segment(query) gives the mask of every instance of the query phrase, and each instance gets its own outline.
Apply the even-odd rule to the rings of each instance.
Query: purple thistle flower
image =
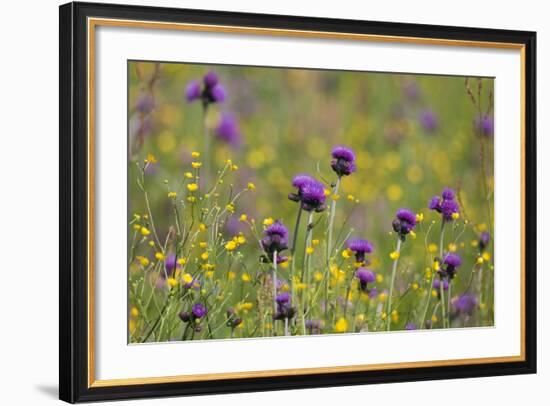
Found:
[[[453,220],[453,214],[458,213],[459,213],[459,207],[458,203],[454,200],[443,200],[441,204],[441,213],[444,219],[444,220],[449,221]]]
[[[227,96],[225,88],[222,85],[218,84],[210,89],[210,101],[212,102],[216,102],[220,103],[225,101]]]
[[[486,115],[481,116],[483,117],[477,117],[475,123],[476,129],[481,132],[482,135],[488,137],[493,135],[494,131],[494,120],[492,116]]]
[[[191,318],[191,315],[186,311],[181,311],[178,316],[184,322],[189,322]]]
[[[413,231],[416,225],[416,214],[410,210],[405,208],[400,208],[396,213],[396,219],[392,222],[392,226],[395,232],[399,234],[402,240],[404,240],[406,235]]]
[[[136,108],[140,113],[144,114],[148,114],[154,109],[155,105],[155,101],[153,95],[149,93],[144,93],[146,94],[141,94],[138,98],[136,102]]]
[[[293,187],[297,188],[297,193],[288,193],[288,199],[297,202],[301,201],[302,192],[302,188],[311,183],[317,183],[318,181],[314,178],[306,174],[298,174],[293,178],[292,183]]]
[[[438,119],[435,113],[430,109],[426,109],[421,112],[419,117],[419,121],[421,125],[424,129],[425,130],[429,132],[432,132],[436,130],[438,126]]]
[[[165,260],[165,268],[168,274],[172,274],[174,271],[176,267],[176,256],[173,254],[171,254],[167,256]]]
[[[240,144],[240,139],[241,135],[239,129],[238,124],[235,118],[231,114],[223,113],[221,118],[216,128],[216,134],[219,139],[229,144],[234,147],[238,147]]]
[[[204,317],[207,313],[207,309],[205,305],[199,302],[199,303],[194,304],[192,307],[192,315],[196,318],[200,318]]]
[[[459,205],[455,198],[457,197],[453,189],[445,188],[442,193],[441,197],[437,196],[432,197],[428,204],[428,208],[442,214],[443,221],[453,221],[453,215],[459,213]]]
[[[369,295],[368,293],[369,298],[376,298],[378,296],[378,292],[377,288],[372,288],[369,293]]]
[[[462,294],[457,298],[453,298],[452,303],[453,307],[456,313],[460,313],[468,315],[472,315],[477,306],[478,301],[474,295],[470,294]]]
[[[201,96],[201,87],[199,81],[195,80],[193,80],[187,84],[185,91],[185,97],[188,102],[192,102],[195,100],[199,99]]]
[[[199,81],[193,80],[187,84],[185,91],[185,97],[188,102],[192,102],[196,100],[202,100],[203,105],[205,108],[212,103],[219,103],[225,101],[226,97],[226,92],[224,87],[219,82],[217,74],[215,72],[209,71],[203,78],[202,88]]]
[[[316,181],[317,182],[311,182],[306,184],[300,189],[302,209],[308,211],[312,211],[321,212],[326,208],[325,203],[326,198],[324,190],[324,186],[320,183]]]
[[[313,183],[317,182],[316,179],[306,174],[298,174],[293,178],[292,182],[292,186],[296,187],[299,190],[309,183]]]
[[[218,77],[216,73],[212,71],[210,71],[206,73],[203,78],[204,85],[211,88],[217,85],[218,83]]]
[[[368,292],[368,283],[373,283],[376,279],[375,273],[372,271],[368,269],[364,268],[360,268],[356,271],[355,275],[358,279],[360,283],[360,289],[364,292]]]
[[[368,240],[362,239],[347,240],[347,248],[354,252],[356,259],[356,261],[361,263],[365,262],[365,255],[373,252],[373,246]]]
[[[441,196],[443,199],[444,200],[454,200],[455,198],[455,193],[453,189],[447,187],[443,189]]]
[[[441,212],[441,200],[439,196],[436,196],[432,197],[428,204],[428,208],[431,210],[435,210],[439,212]]]
[[[491,238],[491,237],[490,233],[485,231],[480,234],[479,240],[478,244],[479,243],[480,250],[483,251],[487,248],[490,242]]]
[[[273,259],[273,255],[275,251],[280,252],[288,248],[288,230],[283,223],[278,220],[269,226],[264,230],[264,236],[261,240],[261,244],[266,254],[267,258],[263,258],[270,263]],[[279,255],[277,261],[279,264]]]
[[[322,320],[318,319],[308,319],[306,320],[305,321],[305,327],[309,332],[311,334],[318,334],[320,333],[322,329],[324,324]]]
[[[434,279],[432,285],[433,289],[437,290],[439,294],[439,292],[441,285],[441,280],[439,279]],[[449,283],[448,280],[443,280],[443,288],[446,292],[447,291],[449,287]]]
[[[275,299],[277,304],[277,308],[276,312],[273,316],[273,320],[278,320],[291,319],[296,314],[296,310],[291,304],[291,296],[288,292],[284,292],[278,295],[277,295]]]
[[[343,176],[347,176],[356,171],[355,160],[355,155],[352,149],[348,147],[342,146],[337,146],[333,148],[331,153],[332,157],[331,165],[332,169],[336,172],[339,177]]]
[[[405,330],[416,330],[417,328],[416,324],[412,322],[408,322],[405,326]]]
[[[443,261],[444,269],[443,268],[438,271],[441,274],[448,277],[448,279],[452,279],[458,270],[462,262],[462,261],[459,255],[455,253],[447,253],[444,257]]]
[[[288,303],[291,301],[291,297],[290,293],[286,292],[284,292],[276,296],[276,302],[279,304],[283,304]]]

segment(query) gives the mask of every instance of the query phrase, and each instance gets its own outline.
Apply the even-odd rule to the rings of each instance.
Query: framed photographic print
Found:
[[[68,402],[300,388],[528,373],[536,372],[536,294],[535,33],[530,32],[81,3],[60,6],[60,398]]]

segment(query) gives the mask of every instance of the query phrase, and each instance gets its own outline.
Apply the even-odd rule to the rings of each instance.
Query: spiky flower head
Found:
[[[438,120],[437,116],[434,111],[428,108],[422,111],[421,112],[419,116],[419,121],[424,130],[428,132],[433,132],[437,129],[438,125]]]
[[[416,214],[410,210],[405,208],[400,208],[396,213],[396,217],[392,223],[392,226],[395,232],[398,233],[402,240],[404,240],[406,235],[413,231],[416,225]]]
[[[191,310],[192,315],[196,318],[201,318],[205,316],[208,312],[206,306],[202,303],[198,302],[200,303],[195,303],[192,307],[192,312]]]
[[[477,306],[478,302],[477,298],[473,294],[469,294],[465,293],[454,299],[452,301],[453,310],[458,314],[463,314],[469,316],[471,316],[475,310]]]
[[[365,263],[365,254],[372,253],[373,249],[372,243],[365,239],[352,239],[347,241],[346,245],[348,249],[354,252],[357,262]]]
[[[332,169],[336,172],[339,177],[347,176],[356,171],[355,160],[355,155],[352,149],[348,147],[344,146],[337,146],[332,149],[331,153],[333,160],[332,158],[331,165]]]
[[[317,181],[313,182],[307,183],[300,189],[301,197],[301,206],[303,210],[319,212],[323,211],[326,207],[325,203],[326,199],[325,190],[323,184]]]
[[[291,295],[287,292],[284,292],[278,295],[277,295],[275,299],[277,306],[276,312],[273,316],[273,320],[278,320],[291,319],[296,313],[296,309],[292,305]]]
[[[266,254],[266,258],[263,259],[269,262],[273,261],[273,256],[274,252],[278,253],[288,248],[288,230],[279,219],[272,224],[267,227],[264,231],[264,236],[261,240],[261,244]],[[285,262],[280,260],[282,257],[277,256],[277,262]]]
[[[428,204],[428,208],[442,214],[443,221],[452,221],[454,215],[459,213],[459,207],[454,190],[449,188],[445,188],[440,196],[436,196],[432,197]]]
[[[368,283],[372,283],[376,280],[376,276],[374,272],[371,270],[364,268],[360,268],[356,271],[355,275],[358,279],[360,284],[360,290],[364,292],[369,292],[368,287]]]
[[[216,128],[215,133],[218,139],[234,147],[239,147],[241,140],[241,134],[239,128],[238,123],[234,116],[228,113],[223,113],[219,122]]]
[[[188,102],[192,102],[198,100],[202,100],[203,105],[205,108],[210,104],[223,102],[226,98],[226,92],[224,87],[219,82],[217,74],[210,70],[203,78],[201,87],[200,81],[193,80],[187,84],[185,91],[185,97]]]

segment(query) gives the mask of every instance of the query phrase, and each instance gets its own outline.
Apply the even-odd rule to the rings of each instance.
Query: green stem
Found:
[[[272,289],[273,299],[273,317],[275,317],[277,306],[276,298],[277,294],[277,251],[274,251],[273,256],[273,262],[272,279],[273,285]],[[275,325],[275,320],[274,318],[273,324]]]
[[[394,285],[397,268],[398,261],[399,259],[399,255],[393,262],[391,279],[390,284],[390,288],[388,300],[388,306],[386,315],[387,325],[387,331],[390,331],[391,327],[391,321],[392,301]],[[400,236],[398,236],[396,250],[397,254],[400,254],[401,244],[402,242]]]

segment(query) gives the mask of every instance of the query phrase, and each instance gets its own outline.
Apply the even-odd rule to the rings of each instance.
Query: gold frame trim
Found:
[[[170,383],[263,377],[272,377],[369,371],[388,370],[399,368],[414,368],[519,362],[526,361],[525,334],[525,154],[525,79],[525,44],[426,38],[316,31],[200,24],[174,23],[98,18],[89,18],[87,30],[88,48],[88,238],[88,388],[94,388],[132,385]],[[95,344],[94,329],[95,323],[94,308],[95,304],[94,251],[94,234],[95,149],[95,30],[97,26],[124,27],[238,34],[344,40],[441,46],[452,46],[520,50],[521,110],[520,134],[521,140],[521,245],[520,295],[520,326],[521,344],[520,355],[512,356],[391,363],[342,366],[220,373],[100,380],[95,380]]]

